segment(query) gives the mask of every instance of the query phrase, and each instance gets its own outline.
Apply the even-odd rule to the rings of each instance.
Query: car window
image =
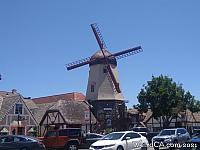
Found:
[[[13,137],[7,136],[9,137],[1,137],[1,143],[5,143],[12,142],[14,141]]]
[[[70,136],[81,136],[81,131],[78,129],[69,129],[68,134]]]
[[[125,133],[111,133],[103,137],[103,140],[117,140],[121,138],[124,134]]]
[[[168,135],[175,135],[175,130],[173,129],[169,130],[162,130],[159,135],[161,136]]]
[[[128,133],[124,136],[123,140],[124,140],[128,137],[130,137],[130,139],[138,138],[142,137],[138,134],[136,133]]]
[[[131,136],[132,134],[132,138],[140,138],[141,136],[140,135],[136,133],[132,133]]]
[[[56,131],[48,131],[46,135],[46,137],[51,137],[56,136]]]
[[[79,129],[63,129],[65,130],[60,130],[59,132],[59,136],[81,136],[81,130]]]
[[[128,137],[130,137],[131,140],[133,138],[131,133],[127,133],[124,137],[123,140],[124,140]]]
[[[59,130],[59,136],[67,136],[68,134],[68,130]]]
[[[20,137],[14,137],[14,142],[26,142],[28,140],[26,138]]]
[[[178,129],[177,132],[179,134],[185,134],[186,132],[186,130],[184,129]]]

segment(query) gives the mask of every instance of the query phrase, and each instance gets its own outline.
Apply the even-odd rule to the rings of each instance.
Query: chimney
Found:
[[[17,94],[17,90],[16,89],[12,89],[12,94]]]

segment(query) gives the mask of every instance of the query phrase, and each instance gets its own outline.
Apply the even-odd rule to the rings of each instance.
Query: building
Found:
[[[0,91],[0,133],[1,135],[8,134],[19,134],[28,135],[35,134],[36,129],[38,125],[38,123],[31,112],[30,111],[24,101],[25,100],[24,97],[15,90],[12,90],[12,92]]]
[[[74,93],[69,93],[42,97],[26,100],[26,103],[28,107],[39,124],[40,126],[40,134],[43,134],[45,130],[47,130],[50,128],[57,128],[76,127],[81,128],[87,132],[90,130],[90,125],[92,125],[96,124],[96,120],[92,113],[91,112],[89,106],[86,102],[85,100],[85,96],[81,93],[73,92]]]
[[[182,127],[184,127],[190,130],[192,130],[194,128],[200,128],[200,112],[193,113],[189,110],[187,109],[186,111],[180,112],[179,112],[177,116],[170,117],[170,121],[169,128]],[[144,124],[148,127],[150,131],[155,132],[157,132],[164,128],[163,125],[163,121],[162,117],[160,117],[156,119],[153,116],[153,114],[151,110],[148,110],[146,114],[145,115],[145,119],[143,120]]]

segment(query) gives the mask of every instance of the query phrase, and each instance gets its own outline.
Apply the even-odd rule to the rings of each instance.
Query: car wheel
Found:
[[[118,150],[124,150],[122,146],[118,146],[117,149]]]
[[[78,150],[78,144],[76,143],[71,143],[67,145],[66,150]]]
[[[143,142],[141,149],[142,150],[147,150],[147,145],[144,143]]]
[[[154,147],[154,150],[159,150],[159,147]]]

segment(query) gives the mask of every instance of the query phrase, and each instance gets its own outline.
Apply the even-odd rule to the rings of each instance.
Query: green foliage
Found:
[[[178,84],[173,81],[173,79],[166,76],[160,75],[161,76],[157,77],[152,76],[152,80],[151,81],[147,81],[147,85],[143,87],[137,97],[138,99],[139,104],[135,105],[134,107],[138,109],[141,112],[145,112],[150,108],[153,113],[154,118],[157,118],[162,116],[163,120],[169,123],[169,121],[170,117],[176,115],[180,112],[185,110],[187,108],[191,110],[193,112],[199,111],[200,109],[200,102],[196,100],[195,100],[194,96],[191,95],[190,92],[184,92],[186,91],[182,88],[182,84]]]

